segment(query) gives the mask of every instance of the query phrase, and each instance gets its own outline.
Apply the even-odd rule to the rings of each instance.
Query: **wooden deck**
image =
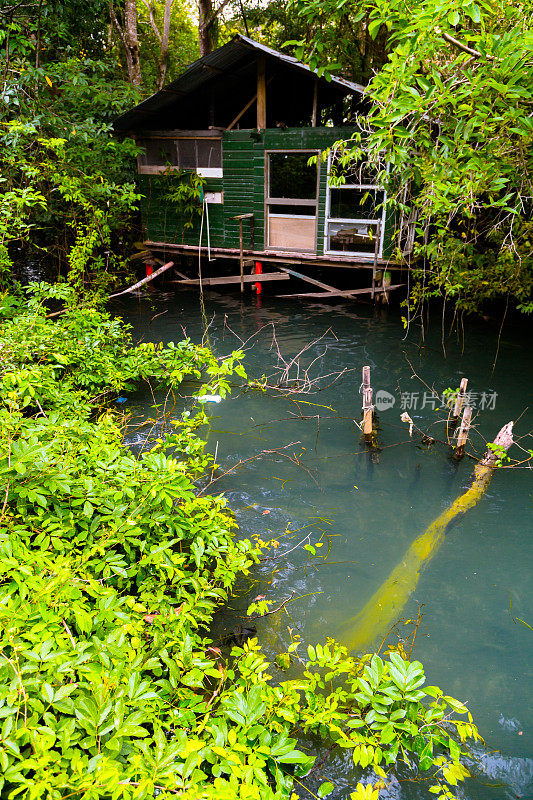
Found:
[[[329,267],[355,269],[374,269],[374,258],[372,254],[367,257],[318,255],[307,253],[266,250],[250,250],[244,249],[243,253],[246,260],[256,260],[265,263],[286,265],[309,265],[319,267]],[[198,255],[199,246],[150,241],[144,241],[144,246],[155,253],[160,253],[190,255]],[[240,259],[240,249],[210,247],[210,252],[215,258]],[[387,260],[377,259],[377,269],[406,271],[406,266]],[[202,246],[201,250],[203,255],[207,256],[207,246]]]
[[[242,293],[246,284],[258,284],[266,282],[294,279],[310,284],[323,291],[304,292],[300,291],[274,295],[280,298],[306,299],[313,301],[338,298],[351,299],[367,294],[373,299],[378,295],[384,294],[388,302],[388,293],[405,286],[405,283],[397,283],[383,287],[375,277],[391,269],[406,269],[403,267],[374,257],[367,259],[355,261],[340,257],[317,257],[312,254],[265,251],[237,250],[226,248],[211,248],[210,253],[213,260],[227,258],[239,260],[240,275],[219,275],[193,278],[176,271],[180,279],[170,281],[176,285],[210,287],[239,284]],[[367,269],[371,270],[371,286],[348,289],[341,289],[291,268],[294,264],[303,266],[336,268]],[[160,242],[144,241],[145,253],[157,254],[167,256],[172,253],[179,255],[198,255],[200,247]],[[243,266],[254,269],[254,261],[266,262],[277,267],[277,271],[248,274],[244,274]],[[207,248],[201,247],[201,254],[207,256]]]

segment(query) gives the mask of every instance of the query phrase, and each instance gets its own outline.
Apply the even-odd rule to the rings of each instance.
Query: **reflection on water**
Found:
[[[531,351],[519,331],[504,330],[496,370],[491,375],[498,331],[474,323],[466,333],[466,347],[449,337],[443,354],[439,319],[420,347],[416,330],[405,339],[399,313],[361,305],[309,306],[263,297],[260,307],[254,298],[212,293],[206,296],[209,342],[217,354],[224,355],[244,342],[249,377],[267,376],[272,385],[285,373],[292,387],[305,384],[310,393],[239,391],[219,404],[206,404],[211,421],[207,444],[225,471],[242,461],[246,462],[211,487],[226,494],[244,535],[280,542],[257,569],[252,586],[243,583],[224,622],[231,629],[253,596],[262,593],[277,604],[295,593],[285,612],[258,622],[258,634],[272,658],[290,642],[290,629],[307,644],[339,633],[347,619],[360,611],[421,533],[468,486],[473,462],[452,463],[443,445],[426,446],[408,438],[408,427],[400,422],[400,396],[410,400],[409,415],[423,429],[445,416],[423,396],[426,388],[412,377],[413,369],[440,393],[467,375],[474,392],[496,395],[495,407],[478,412],[476,445],[481,452],[505,422],[519,417],[531,400]],[[450,531],[422,574],[403,614],[415,618],[420,604],[424,619],[417,636],[416,657],[424,663],[428,680],[467,703],[491,751],[480,755],[482,775],[468,784],[464,797],[483,800],[533,796],[533,706],[529,700],[532,671],[533,632],[513,620],[508,610],[511,597],[513,616],[533,622],[531,573],[531,471],[498,471],[484,496]],[[197,342],[204,332],[197,293],[185,291],[170,296],[122,300],[113,307],[133,324],[136,338],[166,342],[181,338],[184,330]],[[354,418],[360,420],[360,377],[363,364],[372,366],[372,385],[395,395],[395,406],[380,413],[380,454],[371,459],[361,446]],[[352,774],[340,755],[324,772],[337,785],[337,798],[349,796]],[[389,788],[393,798],[427,797],[427,787],[400,780]],[[154,401],[147,396],[128,399],[130,408],[145,414]],[[517,437],[533,428],[530,410],[517,423]],[[313,558],[302,546],[319,542],[324,544]],[[140,448],[148,431],[142,427],[132,434]],[[431,427],[436,440],[446,435],[442,422]],[[324,375],[321,391],[313,382]],[[531,437],[520,444],[533,448]]]

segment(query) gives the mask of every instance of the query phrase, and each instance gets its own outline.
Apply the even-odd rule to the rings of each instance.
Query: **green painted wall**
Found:
[[[233,218],[239,214],[253,213],[255,223],[254,250],[264,249],[264,210],[265,150],[316,149],[323,150],[342,138],[348,138],[354,130],[349,128],[308,128],[291,129],[269,129],[259,134],[256,130],[240,130],[223,133],[223,179],[207,179],[205,191],[224,191],[224,204],[209,204],[209,222],[211,246],[238,249],[239,245],[239,222]],[[184,229],[185,221],[165,198],[164,179],[159,175],[138,175],[138,183],[140,190],[144,196],[141,205],[143,224],[146,238],[152,241],[198,245],[200,238],[200,215],[196,215],[191,229]],[[323,254],[326,192],[326,163],[319,162],[319,183],[320,187],[317,240],[317,254]],[[386,224],[385,257],[389,256],[392,250],[391,235],[391,224]],[[249,247],[249,223],[245,220],[243,224],[245,248]],[[206,225],[205,220],[201,244],[207,245]]]

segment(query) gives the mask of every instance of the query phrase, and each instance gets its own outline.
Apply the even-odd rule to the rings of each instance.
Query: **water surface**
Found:
[[[498,327],[474,322],[458,335],[443,331],[437,314],[422,339],[420,326],[414,324],[406,336],[399,312],[360,304],[310,305],[272,299],[212,293],[204,295],[209,343],[219,356],[245,344],[248,375],[275,384],[295,357],[287,374],[295,393],[236,391],[231,398],[210,406],[208,445],[224,471],[244,460],[242,467],[217,481],[211,489],[225,492],[238,519],[241,534],[280,542],[255,572],[253,585],[243,585],[221,625],[235,625],[255,595],[265,595],[277,605],[294,595],[286,611],[258,622],[258,635],[270,657],[287,647],[291,635],[300,634],[304,645],[337,635],[345,621],[363,607],[418,535],[466,488],[472,471],[472,461],[452,462],[445,444],[424,445],[400,420],[402,397],[415,424],[439,439],[445,438],[444,412],[430,399],[429,386],[441,392],[468,376],[477,410],[473,448],[481,452],[505,422],[520,417],[515,432],[522,437],[533,428],[531,402],[532,353],[523,332],[510,326],[503,331],[494,372]],[[404,611],[404,618],[415,618],[420,607],[424,617],[417,634],[415,656],[424,663],[429,682],[467,703],[487,743],[486,776],[469,783],[462,797],[484,800],[533,796],[533,705],[530,699],[533,647],[533,631],[514,621],[510,611],[533,624],[531,470],[498,471],[481,502],[454,526],[424,572]],[[147,341],[177,341],[184,333],[200,342],[205,328],[197,292],[184,291],[170,295],[154,293],[149,299],[121,301],[113,307],[133,325],[135,338]],[[361,366],[371,365],[373,386],[394,395],[395,405],[380,412],[380,454],[368,455],[353,419],[360,420]],[[340,759],[322,769],[319,782],[329,777],[337,785],[336,797],[348,797],[354,776]],[[427,797],[427,789],[399,781],[391,787],[391,798]],[[147,413],[151,398],[132,398],[131,410]],[[313,559],[302,547],[306,542],[325,544]],[[531,437],[520,440],[523,447],[533,448]]]

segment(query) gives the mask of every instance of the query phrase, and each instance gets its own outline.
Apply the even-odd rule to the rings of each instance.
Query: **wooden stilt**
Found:
[[[462,458],[467,440],[471,422],[472,412],[473,410],[471,406],[466,406],[463,413],[461,424],[458,435],[457,444],[454,453],[454,458],[458,459]]]
[[[376,275],[378,259],[380,245],[381,233],[381,224],[382,223],[378,222],[376,228],[376,235],[374,255],[372,274],[372,281],[371,298],[373,301],[375,297],[376,283]]]
[[[363,390],[366,389],[370,388],[370,366],[366,365],[368,366],[363,366],[362,371],[362,384]]]
[[[263,130],[267,127],[266,90],[267,83],[266,78],[266,58],[264,53],[259,53],[257,60],[257,128],[259,131]]]
[[[244,291],[244,255],[243,232],[243,220],[241,217],[239,220],[239,236],[240,258],[240,285],[241,293],[245,292]]]
[[[461,380],[460,385],[459,391],[455,401],[452,417],[454,422],[457,422],[461,414],[462,409],[465,401],[466,394],[466,390],[468,383],[468,379],[463,377]]]
[[[313,89],[313,96],[312,115],[312,119],[311,123],[312,127],[317,127],[318,105],[318,79],[319,78],[315,77]]]

